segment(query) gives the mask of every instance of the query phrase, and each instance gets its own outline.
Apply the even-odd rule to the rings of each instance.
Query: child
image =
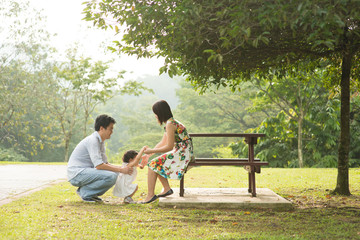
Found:
[[[114,188],[113,191],[114,196],[120,197],[124,197],[124,203],[136,203],[132,198],[132,197],[138,189],[138,185],[134,183],[133,183],[136,178],[137,174],[136,167],[138,166],[142,168],[144,167],[145,162],[147,159],[143,157],[142,156],[144,151],[145,151],[146,147],[143,147],[138,154],[135,150],[130,150],[125,153],[123,157],[123,166],[134,167],[135,167],[133,172],[131,175],[120,173],[119,174]],[[142,163],[143,164],[139,165],[139,162],[141,158],[143,159]]]

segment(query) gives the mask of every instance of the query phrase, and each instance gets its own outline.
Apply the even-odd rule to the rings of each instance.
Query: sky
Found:
[[[30,4],[35,8],[41,10],[43,14],[47,17],[47,30],[52,34],[56,34],[51,41],[53,46],[54,46],[61,52],[74,45],[75,42],[79,42],[81,48],[83,48],[83,52],[86,57],[91,57],[98,60],[106,60],[112,58],[116,58],[115,62],[112,66],[115,72],[116,71],[126,70],[125,78],[131,80],[148,75],[159,75],[159,68],[164,64],[162,59],[138,59],[134,56],[121,55],[123,56],[112,54],[109,52],[105,53],[104,48],[107,46],[106,41],[110,43],[114,37],[114,33],[110,30],[106,31],[98,29],[92,26],[92,23],[81,20],[84,17],[82,13],[83,8],[82,3],[84,1],[74,0],[29,0]]]

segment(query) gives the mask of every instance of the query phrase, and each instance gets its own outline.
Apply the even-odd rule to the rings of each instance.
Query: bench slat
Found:
[[[195,161],[220,161],[218,162],[223,161],[234,161],[245,162],[249,162],[247,158],[195,158]],[[256,158],[255,157],[254,161],[260,161],[260,159]]]
[[[238,134],[234,133],[189,133],[190,137],[263,137],[267,136],[265,134],[247,133],[242,133]]]
[[[197,162],[198,161],[189,163],[189,166],[223,166],[221,165],[228,166],[264,166],[268,165],[268,162],[245,162],[227,161],[223,161],[219,162],[213,161],[203,161]]]

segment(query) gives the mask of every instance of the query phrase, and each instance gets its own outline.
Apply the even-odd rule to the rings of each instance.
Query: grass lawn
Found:
[[[337,169],[281,169],[263,168],[261,174],[257,174],[257,188],[269,188],[278,194],[293,202],[295,209],[290,211],[256,210],[241,209],[241,210],[160,208],[157,202],[146,205],[128,205],[122,204],[122,199],[112,196],[112,191],[108,191],[103,197],[106,203],[83,203],[75,193],[76,188],[65,182],[48,188],[0,207],[0,239],[360,239],[360,169],[350,169],[350,190],[353,195],[349,197],[329,195],[329,191],[335,188],[336,183]],[[242,168],[232,167],[198,167],[190,170],[186,176],[185,187],[217,187],[221,188],[232,187],[247,188],[247,174]],[[146,171],[139,169],[137,181],[139,185],[139,192],[134,196],[135,200],[143,200],[146,189]],[[174,189],[179,186],[179,181],[170,181]],[[157,184],[157,193],[161,190],[161,184]]]

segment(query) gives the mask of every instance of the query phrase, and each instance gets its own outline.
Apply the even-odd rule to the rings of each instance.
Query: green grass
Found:
[[[103,204],[83,203],[75,193],[76,188],[65,182],[43,190],[0,207],[0,239],[360,239],[360,169],[350,169],[350,188],[352,196],[347,197],[329,195],[329,190],[335,189],[337,169],[275,169],[267,168],[262,169],[262,173],[256,175],[257,187],[270,189],[294,203],[295,209],[290,211],[256,210],[193,209],[161,208],[157,203],[145,205],[123,205],[121,199],[112,196],[109,190],[103,197],[107,202]],[[242,168],[232,167],[198,167],[190,170],[185,179],[185,187],[247,187],[247,174]],[[138,169],[139,192],[133,197],[137,200],[144,198],[146,186],[146,171]],[[174,189],[179,186],[179,181],[170,181]],[[161,190],[161,184],[157,184],[157,193]]]

